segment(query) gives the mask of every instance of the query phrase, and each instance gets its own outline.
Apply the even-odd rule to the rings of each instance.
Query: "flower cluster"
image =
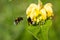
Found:
[[[37,24],[42,21],[44,21],[49,18],[52,18],[54,16],[52,8],[52,4],[50,3],[46,3],[48,4],[43,5],[41,1],[37,4],[33,3],[29,5],[29,6],[26,11],[27,19],[30,19],[30,22],[33,22],[31,24],[37,23]]]

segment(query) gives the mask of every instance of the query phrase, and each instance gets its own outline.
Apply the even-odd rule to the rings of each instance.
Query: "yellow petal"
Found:
[[[28,19],[29,16],[32,20],[35,16],[36,18],[39,14],[39,11],[37,5],[33,3],[27,8],[26,13]]]
[[[43,6],[41,0],[38,4],[38,9],[40,10]]]
[[[26,14],[29,14],[31,12],[33,12],[31,11],[35,9],[33,8],[37,8],[37,5],[33,3],[31,4],[30,5],[27,9],[26,12]]]
[[[44,8],[40,10],[41,15],[40,20],[46,20],[47,19],[46,15],[47,17],[46,12],[46,10]]]
[[[48,18],[49,17],[53,16],[52,4],[50,3],[48,3],[44,5],[44,7],[47,13]]]

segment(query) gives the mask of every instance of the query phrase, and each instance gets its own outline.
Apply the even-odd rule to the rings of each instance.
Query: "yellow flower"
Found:
[[[55,16],[53,15],[52,4],[50,3],[48,3],[43,6],[41,1],[40,3],[37,4],[39,5],[33,4],[35,3],[29,4],[31,5],[27,8],[26,12],[27,18],[31,18],[31,19],[35,24],[35,22],[39,23],[41,21],[45,21],[48,17]]]

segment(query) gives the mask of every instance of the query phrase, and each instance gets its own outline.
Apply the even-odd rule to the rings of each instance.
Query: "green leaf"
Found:
[[[50,28],[52,24],[52,20],[47,20],[45,24],[44,25],[32,26],[32,25],[27,27],[27,31],[33,35],[36,39],[41,40],[48,40],[48,34],[49,28]]]

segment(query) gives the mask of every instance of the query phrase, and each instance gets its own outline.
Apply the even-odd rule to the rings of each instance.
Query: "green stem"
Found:
[[[42,0],[38,0],[38,3],[42,2],[40,1]]]

